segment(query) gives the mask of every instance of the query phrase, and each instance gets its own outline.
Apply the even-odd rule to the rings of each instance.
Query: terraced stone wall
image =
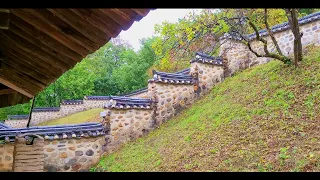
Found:
[[[34,126],[44,122],[50,121],[51,120],[60,118],[64,116],[60,111],[41,111],[39,112],[32,112],[30,124],[30,126]]]
[[[191,73],[196,73],[197,71],[198,75],[199,87],[200,95],[204,95],[208,93],[214,86],[216,84],[224,80],[224,70],[222,66],[218,66],[210,64],[201,63],[197,62],[193,62],[192,64],[191,62]]]
[[[140,137],[144,135],[153,129],[154,122],[153,121],[153,109],[116,109],[112,108],[107,110],[108,115],[107,119],[110,124],[110,134],[107,146],[107,151],[113,151],[125,143]]]
[[[109,100],[98,99],[100,100],[96,99],[98,100],[88,99],[84,99],[83,102],[85,109],[87,110],[95,108],[103,108],[103,107],[108,101]]]
[[[154,96],[157,101],[156,110],[156,117],[155,115],[156,125],[158,126],[178,113],[187,106],[193,103],[195,99],[196,94],[194,92],[194,85],[192,84],[170,84],[159,82],[151,82],[150,86],[154,85],[153,90]]]
[[[100,136],[96,137],[82,138],[74,139],[70,139],[54,140],[52,141],[48,140],[44,141],[44,171],[55,172],[59,171],[60,172],[83,171],[87,171],[94,165],[98,162],[103,152],[102,148],[106,142],[104,136]]]
[[[19,119],[15,120],[16,119],[12,120],[5,120],[4,124],[5,124],[13,128],[23,128],[27,126],[28,119],[27,118],[25,119],[21,119],[17,120]]]
[[[72,114],[86,110],[86,109],[83,103],[79,104],[61,104],[60,107],[60,112],[59,112],[61,115],[61,117],[67,116]]]

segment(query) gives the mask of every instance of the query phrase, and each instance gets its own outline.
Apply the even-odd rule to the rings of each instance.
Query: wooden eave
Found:
[[[149,13],[150,9],[116,9],[111,9],[0,9],[0,107],[4,107],[27,102],[62,75],[63,73],[72,68],[86,56],[94,52],[107,43],[110,39],[118,36],[121,31],[129,29],[134,22],[140,20]]]

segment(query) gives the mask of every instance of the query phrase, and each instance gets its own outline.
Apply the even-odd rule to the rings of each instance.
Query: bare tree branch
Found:
[[[267,20],[267,8],[265,8],[264,19],[267,31],[273,42],[279,54],[279,55],[283,56],[283,55],[279,46],[275,38],[274,37],[273,33],[270,28]]]
[[[285,63],[287,63],[291,61],[289,58],[282,55],[282,56],[278,54],[272,53],[269,52],[267,48],[267,41],[261,37],[260,36],[257,28],[249,19],[249,25],[254,29],[256,36],[256,38],[257,40],[262,42],[264,46],[265,55],[260,56],[262,57],[265,57],[278,59],[279,60]],[[252,52],[254,51],[249,50]],[[250,43],[247,44],[250,45]],[[251,48],[252,47],[248,48],[251,49]]]

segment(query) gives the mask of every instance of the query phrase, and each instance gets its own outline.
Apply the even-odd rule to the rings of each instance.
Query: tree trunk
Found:
[[[288,17],[288,22],[290,29],[291,29],[294,36],[294,61],[296,68],[297,66],[298,61],[302,61],[302,49],[301,38],[298,21],[298,16],[297,9],[285,9],[287,17]]]

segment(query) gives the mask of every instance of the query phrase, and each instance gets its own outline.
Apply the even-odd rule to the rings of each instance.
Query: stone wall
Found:
[[[84,106],[86,109],[87,110],[95,108],[103,108],[104,106],[108,101],[109,100],[101,100],[103,99],[99,100],[85,99],[83,101]]]
[[[32,112],[30,124],[30,126],[34,126],[44,122],[46,122],[50,120],[57,119],[61,117],[63,117],[63,115],[59,112],[61,111],[43,111],[39,112]]]
[[[9,126],[13,128],[23,128],[27,126],[28,119],[21,119],[17,120],[5,120],[4,124]]]
[[[102,148],[106,142],[104,136],[94,137],[73,139],[53,140],[54,141],[36,138],[32,145],[26,145],[26,140],[23,138],[16,139],[15,143],[0,144],[0,171],[8,171],[21,172],[34,171],[38,172],[41,171],[58,172],[56,171],[65,172],[88,170],[98,162],[103,152]]]
[[[105,129],[102,123],[82,123],[84,124],[71,125],[45,126],[33,127],[21,129],[6,128],[0,130],[1,145],[0,146],[0,171],[12,171],[16,172],[37,171],[77,171],[88,170],[98,162],[103,152],[103,148],[106,144],[105,135]]]
[[[28,146],[27,141],[24,137],[20,138],[16,138],[15,145],[14,157],[13,170],[15,172],[43,172],[44,168],[44,140],[43,138],[39,136],[39,137],[34,139],[33,143],[29,145]]]
[[[188,105],[192,104],[195,98],[194,88],[194,84],[170,84],[159,82],[149,82],[150,89],[155,93],[154,95],[150,95],[150,97],[154,96],[157,101],[156,108],[156,125],[158,126],[178,113]]]
[[[193,62],[192,64],[191,62],[191,73],[198,73],[198,78],[199,84],[200,94],[203,95],[209,92],[214,86],[216,84],[224,80],[224,71],[223,67],[219,66],[216,66],[212,64],[206,64],[197,62]]]
[[[62,113],[59,112],[61,111],[41,111],[39,112],[32,112],[30,124],[30,126],[35,126],[41,123],[46,122],[51,120],[56,119],[63,117]],[[5,120],[4,124],[8,125],[13,128],[25,128],[28,122],[28,121],[27,117],[26,119],[21,119],[17,120],[15,119],[11,119]]]
[[[68,139],[48,141],[44,141],[44,171],[56,172],[57,171],[69,172],[74,171],[88,170],[94,165],[98,162],[103,152],[102,147],[106,142],[104,136],[100,136],[96,137],[85,138],[73,139]]]
[[[108,101],[106,100],[83,100],[83,104],[62,104],[60,105],[60,109],[57,111],[51,111],[53,110],[47,111],[42,111],[32,112],[30,124],[30,126],[35,126],[41,123],[60,118],[76,113],[80,112],[94,108],[103,108],[103,105]],[[8,125],[13,128],[22,128],[26,127],[28,120],[27,118],[23,119],[11,119],[5,120],[4,124]]]
[[[5,144],[0,144],[0,172],[7,171],[12,171],[13,169],[13,156],[15,144],[13,143],[7,143]]]
[[[227,39],[223,39],[219,42],[222,44],[220,48],[220,56],[224,57],[226,61],[228,69],[227,70],[227,75],[229,76],[233,74],[237,71],[245,69],[254,65],[263,64],[268,62],[272,59],[268,58],[259,58],[254,55],[245,45],[235,40]],[[320,45],[320,19],[312,22],[300,25],[300,31],[304,33],[301,40],[303,48],[311,44]],[[294,38],[292,33],[290,29],[286,29],[288,30],[281,31],[274,33],[274,37],[275,37],[283,54],[292,56],[293,52],[293,42]],[[256,51],[261,54],[264,54],[263,46],[261,42],[252,41],[252,49]],[[274,46],[270,37],[265,37],[268,43],[268,50],[271,52],[275,52],[276,50]]]
[[[60,106],[60,110],[59,112],[61,116],[62,117],[66,116],[79,112],[86,110],[85,105],[83,104],[61,104]]]
[[[153,111],[150,107],[150,109],[113,109],[107,109],[109,116],[107,117],[110,124],[110,133],[109,140],[107,146],[107,150],[111,152],[119,147],[126,142],[133,140],[142,136],[150,131],[153,127],[154,122],[153,121]]]

